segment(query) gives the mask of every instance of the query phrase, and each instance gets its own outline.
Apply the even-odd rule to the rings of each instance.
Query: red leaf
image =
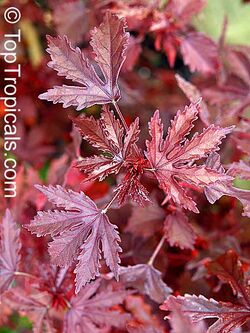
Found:
[[[150,201],[149,196],[148,198],[149,193],[145,187],[141,184],[139,177],[140,177],[140,173],[133,172],[133,166],[132,168],[132,172],[130,171],[127,173],[119,185],[115,188],[115,192],[118,192],[117,197],[120,206],[121,205],[125,203],[127,198],[131,199],[133,201],[140,206],[143,206],[145,203]]]
[[[156,302],[161,303],[172,291],[163,281],[161,278],[161,273],[153,267],[149,265],[143,264],[133,265],[135,266],[123,267],[119,267],[119,275],[120,281],[124,283],[126,286],[135,288],[140,292],[147,295]]]
[[[110,155],[108,157],[98,156],[94,156],[90,158],[83,158],[77,165],[80,169],[90,175],[88,179],[97,179],[101,180],[112,173],[118,173],[123,166],[125,166],[126,160],[133,152],[133,145],[137,142],[139,133],[139,124],[138,117],[130,126],[128,131],[125,136],[124,131],[118,119],[116,119],[112,111],[110,111],[108,107],[104,107],[101,116],[101,120],[96,120],[92,117],[78,117],[73,120],[76,126],[79,128],[84,139],[88,140],[93,146]]]
[[[162,310],[172,311],[171,302],[173,300],[183,314],[188,316],[194,324],[201,320],[209,318],[219,318],[212,326],[210,326],[207,332],[212,333],[231,333],[234,329],[243,325],[250,317],[250,309],[246,308],[242,306],[231,304],[233,303],[218,302],[213,299],[208,299],[201,295],[198,297],[194,295],[193,296],[186,294],[184,297],[180,296],[175,297],[170,295],[161,307]]]
[[[166,333],[166,331],[163,326],[162,326],[158,317],[152,313],[152,308],[146,302],[142,296],[134,295],[129,295],[126,299],[125,303],[127,309],[131,312],[133,316],[133,320],[128,323],[127,327],[129,333]]]
[[[48,36],[49,45],[48,52],[51,56],[52,61],[48,65],[57,71],[59,76],[64,76],[74,82],[81,84],[81,86],[57,86],[40,95],[40,99],[44,99],[56,103],[63,103],[63,107],[76,106],[77,110],[97,104],[106,104],[119,99],[120,94],[117,82],[121,67],[125,59],[124,53],[128,42],[129,33],[125,33],[125,25],[124,21],[107,11],[104,21],[99,27],[94,29],[92,33],[92,37],[90,43],[96,56],[95,60],[101,71],[99,76],[98,72],[90,62],[90,61],[79,48],[73,49],[66,36],[63,38],[59,37],[55,38]]]
[[[181,211],[177,211],[173,213],[168,215],[165,220],[164,225],[164,230],[166,239],[167,239],[171,246],[177,246],[183,249],[187,248],[188,249],[192,249],[194,248],[194,244],[196,237],[196,235],[191,225],[189,224],[187,216],[182,212]]]
[[[130,36],[128,45],[126,53],[126,59],[124,63],[122,68],[122,72],[126,73],[127,72],[132,71],[137,62],[142,51],[141,42],[141,38],[136,38],[132,36]]]
[[[243,206],[244,210],[242,215],[245,216],[250,217],[250,191],[237,188],[233,186],[230,180],[225,180],[220,182],[216,182],[208,186],[206,186],[204,192],[208,200],[212,204],[225,195],[234,197],[241,201]],[[208,158],[206,162],[208,167],[214,170],[218,170],[223,173],[226,174],[220,162],[220,156],[216,153],[212,153]]]
[[[206,266],[210,274],[217,275],[220,280],[224,282],[229,283],[233,291],[238,297],[242,297],[246,305],[250,306],[249,295],[250,295],[250,291],[245,280],[243,268],[238,256],[234,251],[230,250],[213,261],[208,262]]]
[[[88,29],[88,16],[90,15],[89,11],[85,8],[85,4],[82,1],[78,0],[76,1],[62,3],[58,2],[60,3],[55,4],[53,11],[53,20],[56,26],[57,33],[61,36],[66,35],[74,44],[81,42],[84,34]]]
[[[204,322],[202,320],[198,323],[192,323],[189,317],[183,313],[183,312],[180,305],[176,300],[174,297],[169,297],[167,301],[167,305],[168,307],[171,311],[170,315],[167,318],[169,319],[171,326],[171,333],[181,333],[185,332],[200,333],[206,333],[207,329]],[[164,309],[164,305],[160,308]]]
[[[190,101],[190,102],[195,104],[196,103],[201,99],[201,94],[199,90],[191,83],[187,81],[179,75],[177,74],[175,75],[177,82],[177,83],[180,88],[186,96]],[[201,111],[199,115],[202,121],[203,121],[205,125],[209,125],[210,114],[206,103],[202,100],[201,100],[200,105]]]
[[[97,280],[84,287],[78,295],[71,298],[70,303],[71,306],[65,317],[64,324],[64,333],[74,332],[78,332],[80,327],[81,332],[103,332],[109,330],[113,326],[120,328],[124,328],[126,321],[130,318],[129,314],[123,313],[110,308],[116,305],[121,304],[128,293],[121,290],[114,291],[109,289],[102,291],[98,291],[101,281]]]
[[[21,243],[19,238],[20,234],[20,231],[15,222],[12,216],[10,211],[7,209],[3,218],[2,223],[0,226],[0,234],[1,238],[0,247],[0,294],[7,290],[11,283],[13,282],[15,273],[18,269],[18,265],[21,258],[19,253],[21,248]]]
[[[165,211],[161,208],[155,200],[151,200],[154,201],[149,203],[143,207],[132,206],[132,214],[128,220],[128,223],[125,230],[129,232],[135,236],[142,237],[146,238],[154,235],[155,232],[161,228],[161,223],[166,215]]]
[[[240,162],[235,162],[230,165],[229,167],[228,174],[231,176],[236,176],[236,175],[242,179],[249,180],[250,180],[250,166],[249,162],[248,164],[242,160],[238,161]]]
[[[184,20],[184,23],[190,20],[194,15],[199,13],[203,8],[206,4],[207,0],[170,0],[167,6],[167,10],[171,12],[171,13],[174,17],[179,19],[183,24]]]
[[[212,170],[203,165],[195,166],[194,162],[202,158],[206,157],[209,152],[216,151],[225,135],[231,132],[232,128],[224,128],[216,127],[212,125],[206,129],[200,134],[195,134],[190,141],[185,138],[189,133],[193,125],[193,121],[197,119],[198,110],[197,105],[191,104],[182,111],[178,113],[172,122],[165,140],[163,138],[163,126],[157,110],[149,123],[149,129],[152,140],[146,142],[147,146],[147,157],[150,163],[154,173],[161,187],[167,195],[164,203],[171,198],[175,203],[195,212],[198,212],[195,202],[187,195],[184,189],[177,181],[182,180],[188,183],[201,187],[213,183],[218,180],[222,180],[222,175],[217,171]]]
[[[217,46],[214,41],[210,38],[199,32],[189,32],[186,36],[182,41],[180,48],[185,64],[189,66],[191,72],[198,71],[202,73],[207,74],[215,73],[218,69],[219,65],[218,58],[218,53]]]
[[[98,209],[94,202],[82,192],[78,193],[71,190],[66,190],[59,186],[35,186],[47,196],[48,200],[56,205],[65,209],[63,212],[58,210],[45,212],[39,211],[37,215],[27,227],[27,229],[38,236],[51,235],[54,240],[50,243],[49,250],[51,257],[53,263],[62,266],[70,265],[74,260],[78,259],[78,263],[75,269],[76,277],[76,293],[89,281],[99,275],[99,270],[101,253],[100,246],[102,244],[102,249],[106,263],[113,273],[116,278],[118,278],[119,253],[122,250],[118,244],[120,238],[115,226],[110,223],[107,216],[102,211]]]

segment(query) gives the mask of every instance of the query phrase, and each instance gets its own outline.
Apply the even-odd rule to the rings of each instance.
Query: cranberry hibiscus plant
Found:
[[[136,118],[130,124],[124,117],[119,105],[121,94],[118,85],[118,78],[128,51],[130,39],[125,20],[107,10],[103,23],[92,31],[90,44],[95,56],[73,47],[67,37],[48,37],[48,49],[51,59],[48,65],[60,76],[72,81],[73,85],[56,86],[40,95],[40,99],[62,104],[64,108],[75,107],[77,111],[97,105],[102,105],[99,119],[82,112],[71,117],[74,127],[89,144],[100,153],[87,157],[78,156],[74,166],[87,175],[85,181],[102,181],[113,174],[112,191],[97,203],[81,191],[77,192],[63,185],[36,185],[36,189],[48,198],[47,210],[39,211],[30,224],[23,226],[38,237],[49,235],[52,239],[48,247],[52,264],[37,264],[36,274],[30,274],[26,264],[22,263],[20,231],[9,209],[5,214],[1,227],[0,282],[3,304],[28,316],[33,322],[34,332],[111,332],[166,332],[169,326],[172,332],[231,332],[245,323],[250,317],[250,295],[246,270],[235,251],[231,250],[214,259],[205,259],[195,264],[200,273],[220,280],[220,287],[229,282],[234,295],[231,302],[217,301],[201,295],[174,296],[174,291],[166,283],[154,265],[163,245],[179,248],[184,251],[194,251],[199,231],[194,229],[189,220],[189,214],[199,214],[200,207],[197,203],[203,192],[209,202],[214,203],[225,195],[239,199],[244,207],[243,215],[250,217],[249,191],[236,188],[232,183],[239,170],[249,179],[249,166],[243,160],[223,167],[220,161],[219,149],[223,143],[226,147],[229,134],[235,131],[238,140],[244,140],[238,129],[208,122],[208,107],[201,97],[197,88],[177,75],[176,79],[180,87],[190,100],[190,104],[176,113],[166,133],[158,109],[153,115],[148,125],[148,135],[144,151],[138,143],[140,132],[140,119]],[[161,238],[147,262],[126,266],[120,265],[123,257],[118,227],[112,221],[110,211],[120,209],[130,201],[133,208],[134,220],[153,215],[153,219],[166,219],[160,227]],[[158,17],[158,25],[151,26],[151,31],[158,31],[156,45],[163,44],[172,64],[176,53],[173,43],[173,31],[164,36],[163,17]],[[181,39],[181,50],[191,70],[196,70],[193,52],[195,47],[190,45],[188,38],[194,43],[202,36],[195,32],[183,32]],[[146,314],[139,316],[140,298],[136,298],[136,293],[146,296],[153,309],[162,304],[160,309],[168,311],[169,324],[162,322],[142,307]],[[165,194],[159,204],[150,184],[158,187]],[[218,63],[211,62],[201,68],[201,72],[213,72]],[[205,128],[193,134],[193,129],[198,118],[202,120]],[[213,53],[214,44],[207,42],[204,47]],[[218,318],[214,323],[205,323],[205,318]],[[123,7],[116,13],[128,15]],[[72,287],[72,276],[75,275],[75,291]]]

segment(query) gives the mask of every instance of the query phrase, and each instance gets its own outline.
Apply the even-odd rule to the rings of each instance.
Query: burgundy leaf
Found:
[[[215,73],[218,69],[219,66],[217,46],[214,41],[210,38],[199,32],[189,32],[185,37],[182,42],[180,47],[181,51],[185,64],[189,66],[189,67],[192,72],[197,71],[202,73],[207,74]]]
[[[241,201],[243,206],[244,210],[242,215],[245,216],[250,217],[250,191],[237,188],[233,186],[231,180],[225,180],[220,182],[215,182],[215,183],[205,187],[204,192],[208,200],[212,204],[225,195],[234,197]],[[217,170],[226,174],[220,162],[220,156],[216,153],[212,153],[208,158],[206,162],[207,166],[212,169]]]
[[[166,329],[162,326],[158,317],[152,313],[152,309],[142,296],[136,295],[129,295],[125,301],[126,308],[131,312],[133,316],[133,320],[129,321],[127,328],[129,333],[166,333]]]
[[[242,160],[238,161],[240,162],[235,162],[230,165],[227,173],[231,176],[235,177],[236,175],[240,177],[241,179],[250,180],[250,167],[249,163],[247,163]]]
[[[219,318],[214,324],[210,326],[207,332],[212,333],[231,333],[234,329],[243,325],[250,317],[250,309],[244,307],[239,305],[235,305],[231,303],[218,302],[213,299],[208,299],[201,295],[198,297],[194,295],[193,296],[186,294],[184,297],[180,296],[175,297],[170,295],[161,307],[162,310],[172,311],[172,299],[174,303],[178,307],[183,314],[188,316],[194,324],[201,320],[209,318]]]
[[[156,302],[161,303],[172,291],[163,281],[161,278],[161,273],[150,265],[144,264],[138,264],[138,265],[126,267],[119,267],[119,275],[120,281],[124,283],[127,286],[132,287],[136,289],[140,292],[147,295]]]
[[[132,36],[130,36],[128,45],[126,53],[126,59],[124,63],[122,68],[122,72],[127,72],[132,71],[134,67],[137,62],[142,51],[141,42],[141,38],[136,38]]]
[[[85,7],[84,2],[80,1],[81,0],[76,0],[76,1],[61,3],[55,5],[53,9],[53,17],[58,35],[62,36],[65,35],[75,44],[81,42],[83,36],[86,32],[88,28],[88,21],[87,19],[90,14],[88,10]]]
[[[170,0],[167,6],[167,10],[171,12],[173,16],[174,16],[182,21],[180,22],[185,22],[190,20],[192,16],[199,13],[203,8],[206,4],[207,0]]]
[[[235,295],[243,298],[245,305],[250,306],[249,296],[250,292],[249,288],[247,285],[247,281],[245,280],[243,268],[238,256],[233,250],[229,250],[224,254],[212,261],[208,262],[206,266],[209,273],[215,275],[217,275],[220,280],[224,282],[229,283]]]
[[[130,232],[134,236],[142,237],[146,238],[154,235],[155,232],[161,228],[161,223],[166,215],[165,212],[158,204],[155,200],[151,200],[153,201],[143,207],[139,207],[135,206],[132,207],[132,214],[128,220],[128,223],[126,227],[126,231]]]
[[[161,187],[165,192],[167,196],[164,202],[172,199],[175,203],[195,212],[198,212],[195,202],[187,195],[183,187],[181,187],[178,181],[179,180],[201,187],[215,182],[218,180],[222,180],[223,176],[219,172],[202,165],[197,166],[193,164],[195,161],[205,157],[211,152],[218,150],[222,140],[227,134],[231,132],[232,128],[224,128],[216,127],[212,125],[204,130],[201,134],[195,134],[190,141],[185,138],[193,126],[193,121],[197,119],[198,110],[197,105],[192,104],[183,111],[178,113],[172,122],[165,140],[163,138],[163,125],[159,116],[159,112],[156,111],[149,124],[149,129],[152,140],[146,142],[147,146],[147,157],[150,163],[154,173]]]
[[[108,107],[104,107],[101,116],[101,120],[96,120],[92,117],[78,117],[73,120],[75,124],[82,134],[84,139],[88,140],[93,146],[106,153],[108,153],[108,157],[100,156],[94,156],[90,158],[83,158],[77,163],[77,167],[81,170],[89,174],[89,179],[97,179],[101,180],[110,174],[119,172],[122,166],[125,166],[126,160],[133,152],[133,145],[137,142],[139,133],[139,123],[138,118],[131,124],[125,136],[124,131],[118,119],[116,119],[112,111]]]
[[[40,95],[40,99],[44,99],[56,103],[63,103],[63,107],[76,106],[77,110],[97,104],[106,104],[119,99],[120,94],[117,82],[120,70],[125,58],[124,54],[128,40],[129,35],[125,31],[125,21],[110,13],[108,11],[103,22],[99,27],[94,29],[92,33],[92,37],[90,43],[96,56],[95,58],[96,64],[102,72],[100,74],[91,62],[79,48],[73,49],[66,36],[54,38],[49,36],[48,39],[49,46],[48,51],[52,60],[49,64],[50,67],[57,71],[59,76],[63,76],[82,85],[80,86],[57,86]]]
[[[173,297],[169,297],[167,301],[167,305],[168,307],[171,311],[170,315],[167,318],[169,319],[171,326],[171,333],[181,333],[185,332],[200,333],[206,333],[207,329],[204,322],[202,321],[201,321],[197,323],[192,323],[190,319],[187,315],[184,315],[180,305],[177,300]]]
[[[19,253],[21,248],[20,235],[20,230],[17,225],[13,218],[9,209],[7,209],[3,218],[2,222],[0,226],[0,235],[1,239],[0,248],[0,293],[3,293],[11,284],[13,282],[15,273],[18,269],[18,265],[21,258]]]
[[[103,111],[101,114],[101,122],[104,129],[104,131],[108,141],[113,145],[116,151],[116,152],[120,152],[122,150],[123,144],[123,140],[124,130],[119,120],[115,118],[114,113],[106,106],[103,107]]]
[[[67,313],[64,320],[64,333],[75,332],[87,333],[88,332],[107,332],[112,326],[120,328],[124,328],[126,321],[131,317],[127,314],[110,308],[116,305],[121,304],[128,293],[121,290],[114,291],[110,289],[103,291],[99,291],[101,280],[97,280],[89,284],[83,288],[77,296],[73,296],[70,301],[70,308]]]
[[[195,104],[196,103],[201,100],[201,94],[199,90],[191,83],[187,81],[179,75],[177,74],[175,75],[177,82],[177,83],[180,88],[186,96],[190,101],[190,102]],[[199,116],[204,123],[206,125],[210,124],[209,123],[210,116],[208,108],[206,103],[202,100],[200,103],[201,112],[200,110]]]
[[[180,211],[176,211],[167,216],[164,223],[164,230],[165,236],[167,240],[171,246],[177,246],[181,248],[182,249],[192,249],[194,248],[194,244],[196,237],[196,235],[191,225],[189,224],[187,216],[182,212]]]
[[[53,263],[62,266],[70,265],[74,260],[78,259],[78,263],[75,269],[76,277],[76,293],[89,281],[99,275],[99,270],[101,254],[100,245],[107,265],[112,271],[117,279],[118,277],[119,252],[122,250],[118,244],[120,238],[115,226],[110,223],[107,216],[102,211],[98,209],[94,202],[82,192],[78,193],[71,190],[66,190],[59,186],[36,186],[40,191],[46,195],[48,199],[58,207],[66,209],[62,211],[57,210],[45,212],[39,211],[37,215],[27,227],[27,229],[38,236],[51,235],[54,240],[50,243],[49,250],[51,257]]]
[[[93,116],[89,117],[83,116],[79,116],[81,117],[74,118],[73,121],[76,126],[80,131],[80,132],[84,139],[90,142],[92,146],[97,148],[105,152],[109,152],[112,148],[109,141],[107,136],[104,131],[104,129],[102,125],[100,120],[96,120]]]
[[[115,189],[117,193],[117,197],[119,204],[119,205],[123,205],[126,201],[128,197],[130,199],[140,206],[142,206],[146,203],[150,201],[149,196],[148,198],[149,193],[147,189],[142,185],[139,178],[140,174],[137,173],[132,170],[127,173],[121,182]]]

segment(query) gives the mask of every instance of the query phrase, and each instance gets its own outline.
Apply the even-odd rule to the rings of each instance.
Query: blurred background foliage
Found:
[[[241,0],[209,0],[205,8],[200,15],[195,18],[194,23],[198,30],[206,33],[212,37],[218,39],[220,35],[223,23],[224,17],[227,16],[228,20],[228,27],[226,37],[227,43],[250,45],[250,7],[245,0],[245,3]]]

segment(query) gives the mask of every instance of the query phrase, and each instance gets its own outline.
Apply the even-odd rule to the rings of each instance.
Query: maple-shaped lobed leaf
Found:
[[[243,268],[238,256],[233,250],[229,250],[224,254],[206,264],[207,269],[210,274],[218,276],[219,279],[224,282],[229,283],[235,295],[242,299],[243,304],[250,307],[250,290],[247,284],[246,277],[245,279]]]
[[[126,267],[119,267],[119,277],[120,281],[124,283],[126,286],[135,288],[140,292],[147,295],[156,302],[161,303],[173,290],[165,284],[161,278],[161,273],[156,269],[150,265],[144,264],[137,264],[137,265]]]
[[[192,72],[197,71],[206,74],[210,74],[214,73],[218,70],[219,66],[218,55],[218,51],[216,43],[210,38],[199,32],[189,32],[182,41],[180,49],[184,60],[184,63],[189,66],[189,67]]]
[[[213,184],[206,186],[204,192],[208,200],[212,204],[225,195],[234,197],[241,201],[244,209],[242,215],[245,216],[250,217],[250,190],[244,190],[237,188],[233,186],[231,180],[226,180],[226,179],[222,181],[218,181]],[[220,155],[216,153],[212,153],[207,159],[206,164],[209,168],[220,171],[222,175],[223,174],[230,174],[230,170],[226,173],[220,161]]]
[[[20,236],[20,230],[17,225],[13,218],[9,209],[7,209],[3,218],[2,222],[0,226],[0,235],[1,239],[0,244],[0,294],[7,290],[10,285],[13,281],[15,272],[18,270],[18,265],[20,261],[20,255],[19,253],[21,248],[21,244],[19,236]]]
[[[125,134],[119,120],[115,118],[113,113],[108,106],[104,106],[101,114],[101,118],[97,120],[92,117],[78,117],[72,120],[80,131],[84,139],[88,140],[90,144],[102,151],[102,155],[95,155],[91,157],[83,158],[78,162],[76,166],[89,175],[88,180],[98,179],[102,180],[110,174],[117,174],[122,168],[126,173],[122,180],[115,189],[117,196],[118,203],[122,205],[128,197],[138,204],[143,205],[148,200],[148,192],[145,187],[141,184],[140,179],[145,167],[148,163],[136,145],[139,137],[139,117],[132,122]]]
[[[199,187],[203,187],[217,181],[230,178],[223,174],[204,165],[195,165],[194,162],[206,157],[209,153],[218,150],[222,140],[232,129],[231,127],[223,128],[212,125],[208,127],[200,134],[195,134],[189,141],[186,137],[190,132],[193,126],[193,122],[197,119],[198,111],[198,105],[191,103],[189,107],[185,107],[183,111],[179,111],[172,121],[165,139],[163,137],[163,125],[159,115],[159,111],[156,111],[149,124],[149,130],[152,140],[146,142],[147,146],[147,157],[160,186],[166,194],[166,198],[164,203],[171,199],[177,204],[185,208],[197,213],[198,211],[196,204],[187,194],[184,188],[179,182],[182,181]]]
[[[120,169],[124,166],[127,158],[134,152],[133,147],[136,142],[137,142],[139,133],[139,119],[137,118],[130,126],[125,136],[123,128],[118,118],[117,120],[109,107],[104,107],[101,114],[101,118],[96,120],[93,116],[89,117],[78,117],[72,120],[76,126],[80,131],[84,139],[88,141],[92,146],[97,148],[104,153],[103,154],[81,159],[77,164],[77,167],[89,175],[89,179],[97,179],[102,180],[111,173],[118,173]]]
[[[83,288],[77,296],[73,296],[70,301],[70,308],[66,314],[64,321],[64,333],[77,332],[85,333],[92,332],[107,332],[113,326],[121,329],[124,328],[126,323],[130,317],[128,313],[124,313],[111,308],[122,303],[124,299],[128,294],[128,292],[121,290],[116,290],[108,289],[100,291],[101,280],[97,280],[89,284]]]
[[[250,319],[250,309],[240,305],[236,305],[228,302],[218,302],[213,299],[208,299],[201,295],[198,297],[194,295],[190,295],[186,294],[185,296],[169,296],[168,298],[161,307],[162,310],[172,311],[172,303],[176,305],[183,314],[188,316],[194,324],[204,319],[211,318],[218,318],[215,323],[210,326],[207,332],[212,333],[231,333],[234,329],[243,325],[246,321]]]
[[[184,315],[184,314],[179,303],[178,303],[174,297],[169,297],[167,301],[167,305],[171,312],[167,317],[170,323],[171,327],[171,333],[181,333],[185,332],[200,333],[206,333],[207,331],[206,325],[205,325],[204,321],[201,321],[197,323],[192,323],[190,319],[187,315]]]
[[[91,45],[95,54],[95,63],[93,64],[79,48],[73,48],[68,40],[67,36],[54,38],[48,35],[48,41],[49,47],[47,51],[50,55],[52,60],[47,65],[57,71],[59,76],[64,76],[64,77],[80,84],[82,86],[57,86],[40,95],[40,99],[44,99],[56,103],[63,103],[63,107],[75,106],[77,110],[97,104],[106,104],[119,99],[120,94],[117,82],[121,67],[125,59],[125,50],[128,42],[129,34],[125,32],[125,21],[107,11],[103,23],[92,31]]]
[[[39,210],[36,216],[27,227],[27,229],[38,236],[51,235],[53,240],[49,245],[49,252],[51,256],[52,263],[62,266],[67,266],[77,259],[78,261],[74,272],[76,273],[76,293],[87,283],[92,279],[99,275],[99,271],[101,255],[101,248],[107,265],[111,270],[116,278],[118,278],[119,253],[121,249],[118,243],[120,239],[116,226],[110,223],[108,217],[97,207],[93,201],[82,192],[78,193],[71,190],[67,190],[58,185],[56,186],[42,186],[36,185],[37,189],[47,196],[48,200],[57,206],[65,209],[45,212]]]
[[[167,216],[164,222],[164,230],[165,236],[167,240],[171,246],[177,246],[181,248],[182,249],[192,249],[194,248],[194,244],[196,237],[196,235],[192,227],[189,223],[188,218],[182,211],[176,211]]]

